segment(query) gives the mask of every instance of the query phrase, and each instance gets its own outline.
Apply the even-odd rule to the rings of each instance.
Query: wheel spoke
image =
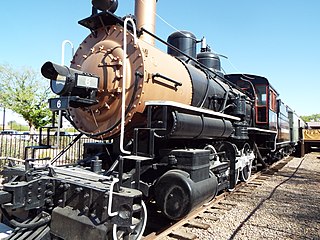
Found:
[[[249,162],[241,171],[240,176],[240,180],[244,182],[247,182],[251,176],[252,162],[253,161],[249,161]],[[242,151],[242,155],[247,156],[249,156],[251,153],[252,152],[249,144],[247,143],[246,143],[243,148]]]
[[[131,229],[123,230],[125,229],[118,229],[118,227],[115,223],[113,226],[113,229],[112,236],[114,240],[126,239],[131,240],[137,240],[141,239],[146,226],[147,220],[147,211],[145,203],[142,200],[141,203],[141,212],[140,219],[134,218],[133,221],[135,223],[132,227],[131,225]]]
[[[247,165],[242,169],[240,176],[241,181],[247,182],[249,179],[251,175],[251,164]]]

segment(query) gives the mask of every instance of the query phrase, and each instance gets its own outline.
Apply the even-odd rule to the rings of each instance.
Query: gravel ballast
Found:
[[[320,153],[311,153],[302,158],[293,158],[286,166],[266,180],[250,194],[242,195],[231,195],[225,199],[231,203],[236,203],[235,207],[220,216],[218,221],[208,221],[210,228],[205,231],[195,228],[190,228],[186,231],[195,233],[199,239],[294,239],[320,239],[320,160],[318,157]]]

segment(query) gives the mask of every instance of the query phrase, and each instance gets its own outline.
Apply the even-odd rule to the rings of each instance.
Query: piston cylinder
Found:
[[[155,195],[156,201],[161,210],[165,216],[171,219],[175,220],[179,220],[185,216],[194,209],[200,205],[214,197],[217,191],[218,185],[217,178],[213,174],[208,178],[202,181],[196,183],[190,179],[190,175],[186,172],[181,170],[170,170],[160,177],[156,185],[155,191]]]

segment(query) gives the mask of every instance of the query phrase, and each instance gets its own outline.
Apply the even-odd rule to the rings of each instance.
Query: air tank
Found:
[[[180,50],[184,53],[193,58],[196,58],[196,38],[194,34],[188,31],[178,31],[173,33],[168,37],[167,42]],[[167,53],[180,59],[184,61],[189,60],[185,56],[169,47],[168,46]]]
[[[214,71],[216,71],[220,72],[221,70],[221,66],[220,59],[218,55],[212,52],[208,51],[204,52],[201,52],[197,54],[197,60],[204,65]]]

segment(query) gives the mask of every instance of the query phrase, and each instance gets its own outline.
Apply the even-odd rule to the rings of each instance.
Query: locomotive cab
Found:
[[[276,118],[278,110],[277,101],[278,94],[274,88],[270,84],[268,80],[264,77],[246,74],[230,74],[226,76],[226,78],[241,88],[246,91],[255,98],[255,113],[256,113],[254,126],[270,130],[277,130],[276,122]]]
[[[246,74],[231,74],[226,76],[226,78],[235,84],[241,87],[246,86],[245,90],[255,97],[255,120],[253,125],[249,129],[249,133],[258,145],[262,152],[271,152],[269,159],[278,159],[292,152],[293,148],[292,144],[289,142],[297,142],[290,139],[290,115],[289,117],[290,108],[282,102],[277,91],[272,87],[268,80],[264,77]]]

